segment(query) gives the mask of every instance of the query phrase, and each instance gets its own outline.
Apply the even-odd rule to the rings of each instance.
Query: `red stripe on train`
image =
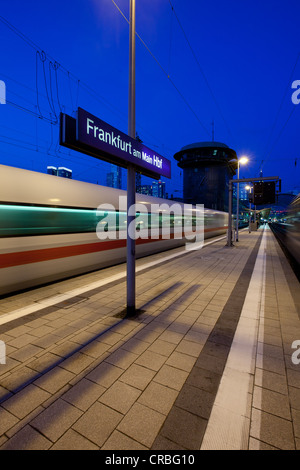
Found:
[[[0,257],[0,268],[5,268],[34,263],[39,262],[47,261],[75,256],[88,254],[120,248],[126,248],[126,240],[122,239],[123,240],[117,240],[101,241],[94,243],[58,247],[25,251],[1,254]],[[139,239],[135,241],[137,245],[163,240],[162,236],[158,239]],[[222,230],[226,229],[228,227],[218,227],[216,228],[206,229],[203,231],[208,232]],[[171,239],[174,239],[174,235],[171,233]]]

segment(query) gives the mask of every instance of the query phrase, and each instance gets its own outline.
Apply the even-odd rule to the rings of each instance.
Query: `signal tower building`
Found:
[[[235,151],[223,143],[211,141],[213,142],[200,142],[185,146],[173,156],[178,161],[177,165],[183,170],[183,199],[185,203],[194,204],[204,204],[205,208],[228,212],[228,189],[229,181],[236,174],[237,164],[237,156]]]

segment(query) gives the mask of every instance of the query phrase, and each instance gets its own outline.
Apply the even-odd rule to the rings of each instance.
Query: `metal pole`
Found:
[[[233,245],[232,242],[232,191],[232,182],[230,179],[229,184],[229,211],[228,218],[229,216],[228,223],[227,242],[227,246],[231,247]]]
[[[238,239],[239,221],[239,183],[237,183],[237,206],[236,223],[236,241],[240,241]],[[238,160],[238,162],[238,181],[239,179],[239,170],[240,164]]]
[[[130,208],[135,205],[136,200],[135,185],[135,168],[132,166],[128,166],[127,173],[127,314],[129,315],[135,313],[135,299],[136,295],[135,276],[135,240],[130,236],[129,229],[135,222],[135,211],[130,213]],[[135,0],[130,0],[130,27],[129,50],[129,99],[128,122],[128,132],[130,137],[135,138],[136,129],[135,128],[135,33],[136,29],[135,24]]]
[[[135,0],[130,0],[130,26],[129,49],[129,113],[128,117],[129,137],[135,138],[135,103],[135,36],[136,32],[135,17]]]
[[[249,233],[251,233],[251,203],[250,201],[249,206],[250,207],[249,214]]]

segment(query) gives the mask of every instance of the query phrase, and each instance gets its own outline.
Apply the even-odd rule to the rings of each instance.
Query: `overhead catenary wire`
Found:
[[[289,91],[290,91],[291,83],[293,76],[294,73],[300,57],[300,52],[299,52],[296,59],[294,66],[292,68],[291,74],[290,74],[288,82],[284,92],[277,112],[266,143],[264,151],[264,155],[266,154],[267,150],[268,147],[271,141],[271,138],[273,134],[278,121],[279,116],[284,104],[286,98]],[[270,151],[268,152],[267,157],[262,160],[261,164],[261,168],[266,161],[269,157],[272,151],[275,146],[275,144],[274,143]],[[293,113],[293,110],[284,125],[282,130],[280,134],[280,137],[286,125],[290,118]],[[276,144],[279,139],[277,137]]]
[[[201,121],[191,106],[187,101],[184,96],[180,91],[171,78],[168,73],[160,63],[143,40],[137,32],[136,34],[137,36],[147,50],[169,80],[172,85],[176,90],[197,119],[202,127],[209,136],[211,134]],[[19,37],[28,45],[36,51],[40,51],[41,49],[38,45],[27,36],[10,23],[10,22],[0,15],[0,21],[4,24],[13,32]],[[67,78],[72,78],[77,81],[79,80],[68,70],[59,63],[58,63],[61,70],[69,77]],[[112,0],[113,3],[125,20],[129,25],[129,21],[126,16],[119,7],[114,0]],[[93,90],[90,86],[81,81],[80,82],[81,86],[85,87],[87,90],[91,91],[99,97],[99,94]],[[52,56],[48,54],[47,56],[53,63],[57,63],[57,62]],[[103,96],[101,99],[104,100]],[[173,10],[174,12],[174,6]]]
[[[53,68],[55,73],[56,92],[57,96],[57,101],[59,108],[60,112],[63,112],[62,106],[61,106],[59,97],[58,80],[57,71],[59,67],[59,65],[55,60],[54,64],[51,62]]]
[[[38,45],[27,36],[10,23],[10,22],[0,15],[0,21],[6,26],[15,34],[25,42],[30,47],[35,50],[37,56],[40,56],[41,54],[45,54],[40,46]],[[98,99],[100,99],[100,96],[88,85],[81,81],[73,74],[60,63],[49,54],[46,55],[47,59],[56,65],[56,69],[60,68],[59,69],[67,76],[68,80],[71,79],[78,83],[80,82],[81,86],[85,86],[86,90],[93,91],[94,95],[98,95]],[[102,96],[102,101],[106,101]],[[54,122],[51,118],[49,122]],[[41,112],[41,117],[46,118],[44,117]],[[74,106],[73,109],[74,112]]]
[[[173,24],[174,10],[172,6],[171,12],[170,37],[169,52],[168,69],[168,74],[170,77],[171,63],[172,48],[173,32]]]
[[[284,123],[280,131],[277,135],[277,137],[272,146],[266,157],[263,161],[261,168],[262,170],[263,165],[268,159],[281,137],[286,127],[292,116],[294,112],[296,107],[294,106],[291,111],[288,117]]]
[[[37,100],[37,90],[32,88],[27,85],[16,80],[8,75],[1,72],[1,77],[13,82],[19,86],[24,88],[32,93],[35,97],[35,101],[31,101],[24,97],[24,95],[20,96],[19,94],[12,90],[10,90],[10,94],[12,94],[16,96],[27,103],[31,104],[35,109],[35,111],[29,109],[21,106],[13,102],[6,99],[6,103],[13,106],[18,106],[21,110],[29,113],[34,115],[38,118],[46,121],[50,123],[54,123],[51,119],[44,116],[41,110],[44,110],[47,114],[48,110],[40,106],[39,105],[40,109],[38,109]],[[38,96],[47,99],[46,95],[45,95],[39,90]]]
[[[40,59],[42,63],[43,73],[44,80],[46,93],[47,98],[50,109],[52,112],[55,118],[55,123],[59,122],[58,121],[57,116],[49,95],[48,88],[47,80],[46,76],[45,63],[47,59],[46,53],[43,51],[39,52],[38,50],[38,56]],[[51,75],[50,77],[50,85],[51,83]],[[51,92],[50,92],[51,94],[53,93]],[[50,115],[51,117],[51,112]]]
[[[211,135],[209,131],[200,119],[199,117],[187,100],[183,94],[175,84],[173,80],[171,78],[169,74],[161,64],[159,61],[138,33],[136,31],[136,35],[146,49],[155,61],[165,75],[177,92],[198,121],[205,132],[209,135]],[[114,0],[112,0],[112,2],[116,7],[128,24],[130,23],[128,19]]]
[[[15,107],[20,110],[32,115],[33,116],[41,118],[39,119],[44,119],[48,122],[50,123],[52,122],[51,119],[46,118],[37,113],[35,112],[37,111],[33,111],[10,100],[6,99],[6,104],[8,104],[14,107]]]
[[[43,70],[46,88],[47,98],[51,110],[51,104],[50,102],[48,93],[46,80],[44,63],[46,59],[46,57],[43,52],[44,51],[40,52],[38,49],[36,52],[36,102],[37,106],[40,116],[41,119],[44,119],[52,124],[53,120],[50,112],[50,118],[44,115],[41,110],[39,99],[39,88],[38,67],[38,59],[40,59],[43,64]],[[57,123],[57,116],[54,122]]]
[[[33,136],[30,134],[26,132],[24,132],[24,130],[19,129],[18,133],[19,137],[21,133],[23,135],[27,137],[28,137],[33,140]],[[15,133],[15,129],[11,127],[7,126],[3,124],[1,124],[1,129],[8,129],[6,130],[13,132],[11,133]],[[48,143],[49,142],[45,139],[41,138],[40,140],[46,142],[44,143]]]
[[[61,159],[72,162],[74,163],[74,159],[85,163],[85,165],[89,165],[92,168],[96,166],[88,164],[86,159],[77,154],[77,155],[72,154],[72,158],[67,158],[71,156],[70,153],[62,152],[59,148],[55,153],[50,151],[49,142],[46,142],[48,146],[42,147],[41,146],[37,149],[35,148],[35,144],[27,141],[5,136],[0,134],[0,142],[4,144],[22,148],[26,150],[33,151],[58,158]],[[101,161],[100,165],[104,167],[107,164]],[[53,141],[51,145],[53,145]],[[56,147],[57,149],[57,144]]]
[[[7,104],[11,105],[40,119],[50,124],[58,124],[58,120],[55,112],[53,111],[49,97],[47,85],[45,88],[47,93],[45,97],[48,100],[50,108],[52,111],[48,116],[43,113],[39,97],[43,95],[39,89],[38,72],[38,58],[40,58],[42,49],[34,42],[0,15],[0,21],[35,51],[36,57],[36,65],[35,90],[31,89],[22,83],[18,85],[24,86],[36,94],[36,100],[35,111],[31,110],[9,100],[6,100]],[[87,84],[80,80],[68,70],[55,60],[51,55],[47,54],[47,59],[52,63],[55,70],[55,76],[57,100],[60,112],[64,112],[64,106],[60,103],[59,92],[58,77],[57,70],[60,69],[67,77],[70,85],[70,79],[74,80],[77,84],[77,89],[76,104],[78,103],[79,93],[79,85],[95,98],[115,113],[123,116],[124,122],[127,118],[116,108],[101,96]],[[74,112],[73,99],[72,101],[72,112]],[[10,79],[17,83],[18,83],[15,79]],[[43,60],[46,56],[46,53],[45,56],[43,54]],[[53,120],[52,112],[55,117]],[[45,85],[48,83],[45,79]]]
[[[74,109],[73,99],[71,86],[70,79],[70,74],[68,70],[68,79],[69,89],[71,101],[72,108],[72,112],[76,111]]]
[[[39,120],[44,121],[52,125],[57,125],[57,123],[46,117],[42,114],[41,110],[48,111],[40,106],[40,110],[37,109],[37,105],[28,100],[12,91],[9,93],[15,95],[19,98],[32,105],[35,109],[35,110],[30,109],[23,106],[11,100],[6,100],[7,104],[12,106],[23,112],[27,113]],[[36,91],[29,87],[23,84],[18,82],[7,75],[5,77],[13,81],[19,85],[24,87],[33,93],[36,93]],[[169,149],[170,152],[175,153],[175,149]],[[154,140],[156,138],[147,132]],[[167,147],[162,144],[165,150]],[[44,94],[44,98],[47,99],[47,98]],[[63,111],[63,106],[60,110]],[[38,95],[41,95],[40,91]],[[37,126],[37,121],[35,125]],[[155,146],[152,144],[153,148]],[[36,131],[37,134],[37,127]],[[79,82],[78,85],[79,87]]]
[[[91,96],[109,109],[120,118],[123,122],[127,124],[127,114],[117,108],[104,97],[94,90],[90,85],[79,79],[48,53],[47,54],[48,60],[55,64],[56,76],[58,69],[66,76],[68,80],[71,79],[76,82],[78,86],[77,91],[77,101],[78,103],[79,87],[91,95]],[[11,24],[10,22],[0,15],[0,21],[29,46],[34,50],[36,54],[43,49],[27,36]],[[9,102],[13,106],[17,107],[21,110],[29,113],[50,124],[55,124],[55,122],[52,118],[52,116],[48,117],[41,112],[40,102],[35,103],[39,113],[38,115],[36,111],[29,110],[15,103]],[[30,90],[36,94],[36,96],[43,96],[47,99],[47,95],[43,95],[38,87],[38,95],[37,92],[38,82],[36,77],[36,90],[31,89],[22,83],[18,83],[15,79],[11,79],[16,83]],[[57,100],[59,106],[60,112],[64,112],[64,107],[60,101],[58,94],[59,87],[58,86],[58,78],[56,77]],[[144,134],[151,136],[157,143],[157,138],[151,135],[148,130],[144,129],[142,125],[138,127],[146,133]],[[129,21],[116,4],[115,4],[126,21]],[[155,57],[153,56],[166,75],[168,74],[161,66]],[[139,37],[141,41],[143,40]],[[150,50],[148,51],[152,54]]]
[[[80,81],[78,78],[77,85],[77,89],[76,98],[75,105],[75,109],[77,109],[78,105],[79,95],[80,85]]]
[[[32,90],[23,83],[19,83],[19,85],[26,88],[36,95],[36,101],[33,105],[34,111],[9,100],[6,102],[22,111],[31,114],[36,120],[36,141],[34,146],[27,142],[1,141],[3,143],[15,146],[47,155],[71,161],[78,159],[77,152],[69,151],[68,154],[61,152],[60,147],[57,143],[53,152],[53,138],[52,134],[53,130],[52,126],[56,126],[58,122],[56,114],[53,110],[54,106],[53,85],[52,81],[50,85],[51,89],[49,94],[45,73],[44,77],[46,96],[40,88],[38,78],[38,70],[36,70],[36,89]],[[77,83],[76,107],[78,102],[80,88],[91,95],[102,104],[109,108],[123,120],[127,125],[127,115],[113,105],[86,83],[80,80],[49,54],[45,54],[42,59],[49,61],[49,73],[53,67],[55,71],[56,100],[60,112],[64,111],[64,107],[60,99],[58,74],[58,70],[66,76],[71,86],[71,80]],[[39,63],[40,56],[42,48],[15,27],[0,15],[0,21],[4,24],[14,33],[30,47],[35,51],[36,59],[36,63]],[[37,143],[37,123],[39,119],[51,125],[51,143],[45,149]],[[144,42],[141,37],[137,36],[144,45],[148,51],[161,68],[179,94],[193,113],[207,134],[208,131],[180,91],[173,82],[157,59]],[[51,112],[47,111],[41,106],[40,97],[42,97],[48,102]],[[144,134],[150,136],[157,142],[157,138],[152,136],[147,129],[142,126],[138,126],[140,130],[144,131]],[[86,155],[79,160],[87,162]],[[161,143],[165,153],[167,148]],[[74,110],[73,97],[72,99],[72,111]],[[102,164],[103,168],[105,168],[105,164]],[[13,78],[12,80],[17,83]]]
[[[169,3],[181,30],[184,36],[189,48],[190,49],[193,56],[201,74],[206,84],[216,106],[225,125],[230,136],[233,138],[232,133],[228,124],[225,118],[221,108],[219,104],[207,78],[201,66],[197,56],[191,44],[179,18],[177,14],[171,1],[172,0],[169,0]]]
[[[54,113],[56,119],[58,122],[58,118],[56,112],[53,96],[53,94],[52,87],[53,89],[52,82],[52,71],[51,73],[52,65],[52,61],[49,61],[49,83],[50,93],[51,103],[51,107]]]
[[[40,117],[39,113],[36,110],[36,103],[33,102],[29,100],[28,99],[12,90],[10,90],[10,95],[13,95],[17,97],[22,101],[29,104],[35,108],[35,111],[29,109],[24,107],[23,109],[34,114],[38,117]],[[6,102],[6,104],[11,104],[11,105],[15,104],[14,102],[7,99]],[[44,108],[40,108],[43,109],[47,112],[47,111],[49,111]]]

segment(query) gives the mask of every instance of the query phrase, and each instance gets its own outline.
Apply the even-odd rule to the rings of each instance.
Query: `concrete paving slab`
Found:
[[[241,232],[239,244],[229,249],[223,240],[192,253],[175,250],[180,255],[162,263],[164,253],[138,261],[137,298],[143,312],[133,318],[124,318],[125,294],[124,266],[117,266],[50,285],[0,300],[0,340],[7,342],[7,365],[0,364],[0,449],[172,450],[227,449],[294,449],[300,446],[300,366],[292,362],[292,341],[300,338],[300,325],[296,289],[299,285],[272,233],[267,229],[264,234],[265,256],[263,263],[257,255],[262,242],[263,230],[252,233]],[[261,273],[253,276],[257,257],[261,265]],[[219,392],[226,386],[230,392],[224,395]],[[250,293],[250,280],[254,288]]]

